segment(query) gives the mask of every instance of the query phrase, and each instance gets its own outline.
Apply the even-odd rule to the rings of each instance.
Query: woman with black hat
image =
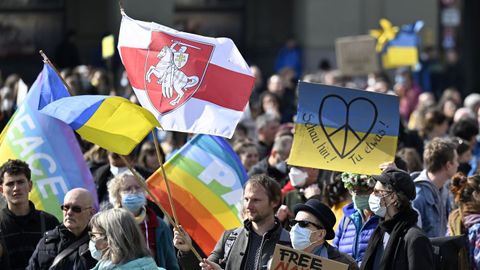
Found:
[[[315,199],[310,199],[304,204],[297,204],[294,208],[295,218],[292,222],[292,227],[290,232],[290,236],[293,248],[307,252],[349,265],[349,270],[359,269],[354,259],[348,255],[337,250],[338,249],[328,244],[325,240],[330,240],[334,238],[335,234],[333,228],[336,221],[335,215],[328,206]]]
[[[381,217],[380,223],[369,242],[365,255],[362,262],[361,269],[373,269],[377,270],[392,269],[420,269],[424,270],[429,269],[433,269],[434,265],[432,245],[426,235],[417,225],[418,215],[416,211],[412,209],[410,201],[415,199],[416,193],[414,184],[409,174],[405,171],[394,168],[388,168],[383,171],[381,175],[372,177],[377,181],[372,192],[369,199],[369,204],[370,208],[376,215]]]

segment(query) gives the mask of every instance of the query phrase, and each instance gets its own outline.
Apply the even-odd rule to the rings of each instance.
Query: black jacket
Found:
[[[56,256],[63,250],[78,239],[88,234],[88,229],[87,227],[79,237],[75,237],[62,223],[54,229],[45,233],[44,237],[39,242],[29,262],[27,270],[47,270],[52,264]],[[89,241],[87,236],[86,241],[59,263],[53,270],[87,270],[92,268],[96,265],[97,261],[91,257],[88,246]]]
[[[402,237],[394,249],[395,251],[393,260],[393,264],[388,266],[388,269],[397,270],[422,270],[433,269],[434,265],[433,256],[433,251],[432,246],[429,240],[421,229],[415,225],[415,226],[410,227]],[[366,266],[369,260],[375,260],[375,253],[368,257],[366,251],[366,255],[363,259],[361,269],[371,269]],[[369,245],[367,249],[373,248],[377,248]]]
[[[30,212],[24,216],[17,216],[6,207],[0,213],[0,245],[2,245],[3,254],[0,258],[0,269],[6,270],[15,269],[24,269],[28,264],[29,259],[34,251],[38,242],[46,231],[55,228],[59,223],[56,217],[43,211],[37,210],[32,202],[29,202],[30,206]]]
[[[225,231],[213,250],[208,259],[220,265],[225,270],[243,270],[248,250],[249,235],[251,230],[251,221],[244,221],[244,227]],[[262,240],[262,248],[260,264],[256,269],[250,269],[253,270],[262,270],[266,269],[268,262],[273,255],[276,243],[291,247],[289,233],[283,229],[277,219],[274,228],[265,234]],[[183,269],[200,269],[198,260],[194,257],[192,252],[181,252],[180,250],[178,258]],[[228,254],[226,251],[228,248]]]

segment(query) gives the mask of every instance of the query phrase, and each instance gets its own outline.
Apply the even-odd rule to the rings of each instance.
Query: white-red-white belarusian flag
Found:
[[[250,96],[254,82],[253,74],[232,40],[225,38],[212,38],[178,31],[162,25],[134,20],[123,14],[120,30],[118,48],[130,82],[142,106],[151,111],[158,119],[162,127],[167,130],[209,134],[231,138]]]

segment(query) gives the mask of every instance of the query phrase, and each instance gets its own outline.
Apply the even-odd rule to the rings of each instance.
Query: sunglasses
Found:
[[[301,221],[296,220],[292,220],[290,223],[290,224],[292,227],[296,225],[297,223],[301,228],[305,228],[309,226],[307,225],[312,225],[318,229],[324,229],[323,227],[319,225],[309,221],[305,220],[299,220]]]
[[[87,207],[82,209],[80,206],[61,205],[61,210],[67,212],[71,209],[72,211],[76,213],[80,213],[85,210],[93,208],[91,207]]]

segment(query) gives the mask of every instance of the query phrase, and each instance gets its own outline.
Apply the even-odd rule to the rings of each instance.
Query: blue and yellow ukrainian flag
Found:
[[[418,33],[423,26],[423,22],[419,21],[413,24],[403,25],[399,30],[398,27],[393,27],[389,21],[385,19],[380,20],[381,30],[372,30],[370,34],[378,40],[377,49],[380,53],[383,67],[387,69],[395,68],[405,66],[414,66],[418,64],[419,58],[418,48],[420,44],[420,38]]]
[[[399,101],[397,96],[365,91],[311,83],[299,82],[299,95],[298,110],[295,123],[295,131],[293,144],[288,163],[292,165],[338,171],[345,171],[363,174],[380,174],[379,165],[385,162],[392,162],[395,156],[400,119],[399,114]]]
[[[45,106],[41,112],[64,122],[69,125],[86,140],[98,145],[110,151],[127,156],[145,137],[153,128],[160,126],[157,119],[147,110],[142,107],[132,103],[128,100],[121,97],[96,95],[84,95],[80,96],[67,97],[57,100]]]

